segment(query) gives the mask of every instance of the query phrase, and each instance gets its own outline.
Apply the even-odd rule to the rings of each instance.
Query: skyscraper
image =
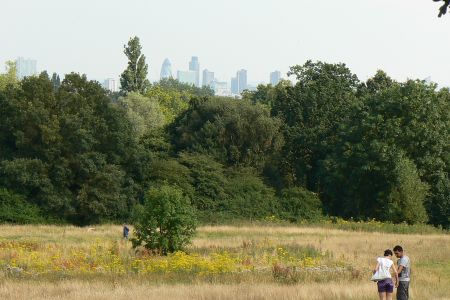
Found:
[[[189,70],[195,72],[195,86],[200,87],[200,74],[199,69],[200,71],[200,66],[199,62],[198,57],[194,56],[191,59],[190,63],[189,61]]]
[[[232,79],[231,77],[231,93],[235,95],[239,94],[239,88],[238,79],[237,77],[233,77]]]
[[[111,78],[106,78],[103,83],[103,87],[107,90],[111,91],[112,92],[117,92],[118,90],[117,83],[115,79]]]
[[[247,89],[247,71],[244,69],[242,69],[238,71],[236,77],[238,81],[238,90],[239,94],[243,92],[243,91]]]
[[[179,82],[184,83],[191,85],[195,85],[196,83],[196,72],[192,71],[178,71],[177,74],[177,78]]]
[[[27,76],[32,76],[37,74],[37,67],[36,69],[37,62],[36,60],[28,59],[24,59],[23,57],[19,57],[16,61],[17,76],[20,80]]]
[[[168,58],[166,58],[163,63],[161,69],[160,75],[160,79],[172,78],[173,77],[172,74],[171,64]]]
[[[278,84],[280,82],[281,78],[281,72],[279,71],[275,71],[270,73],[270,82],[272,86],[274,86]]]
[[[202,86],[212,86],[212,84],[214,80],[214,72],[209,71],[208,69],[204,69],[203,71],[202,82]]]

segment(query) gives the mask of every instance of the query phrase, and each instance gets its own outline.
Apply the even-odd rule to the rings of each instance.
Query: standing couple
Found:
[[[392,260],[393,252],[389,249],[384,251],[384,256],[377,258],[377,264],[373,272],[372,280],[377,282],[379,297],[380,300],[391,300],[392,298],[394,287],[394,283],[392,279],[391,270],[393,271],[395,278],[395,286],[397,289],[397,300],[408,300],[409,298],[410,267],[410,261],[409,257],[405,255],[402,247],[398,245],[393,248],[395,256],[398,257],[397,268]]]

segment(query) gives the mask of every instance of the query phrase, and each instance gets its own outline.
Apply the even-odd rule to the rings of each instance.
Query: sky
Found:
[[[65,74],[73,71],[86,74],[92,79],[118,78],[128,62],[123,52],[123,45],[134,35],[140,38],[149,68],[150,81],[158,80],[162,63],[166,57],[171,61],[173,74],[178,70],[187,70],[191,56],[199,56],[201,71],[205,68],[215,72],[215,77],[222,81],[229,81],[239,68],[248,70],[248,81],[252,83],[269,82],[269,72],[279,70],[285,75],[291,66],[303,63],[309,59],[333,63],[344,62],[362,80],[366,80],[379,69],[385,70],[391,77],[400,80],[431,77],[433,81],[444,86],[450,86],[450,14],[437,19],[439,4],[429,0],[260,0],[76,0],[70,1],[52,0],[0,0],[0,63],[15,59],[20,56],[38,60],[38,71],[45,70]]]

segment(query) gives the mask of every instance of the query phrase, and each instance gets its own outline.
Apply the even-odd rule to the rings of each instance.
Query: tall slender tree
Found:
[[[121,83],[121,93],[126,94],[132,92],[137,92],[142,94],[146,92],[150,84],[149,80],[147,78],[148,70],[148,66],[145,61],[145,56],[142,52],[142,47],[139,39],[136,35],[134,38],[130,38],[127,45],[124,45],[124,52],[128,59],[128,66],[121,75],[120,81]]]

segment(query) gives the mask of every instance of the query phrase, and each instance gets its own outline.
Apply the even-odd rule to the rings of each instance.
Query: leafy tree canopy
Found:
[[[148,78],[147,80],[148,70],[148,66],[145,60],[145,56],[142,52],[142,47],[140,41],[138,37],[134,37],[129,40],[127,45],[124,45],[124,53],[128,59],[128,65],[121,75],[120,80],[121,86],[121,90],[124,94],[128,93],[133,92],[144,94],[150,85]]]

